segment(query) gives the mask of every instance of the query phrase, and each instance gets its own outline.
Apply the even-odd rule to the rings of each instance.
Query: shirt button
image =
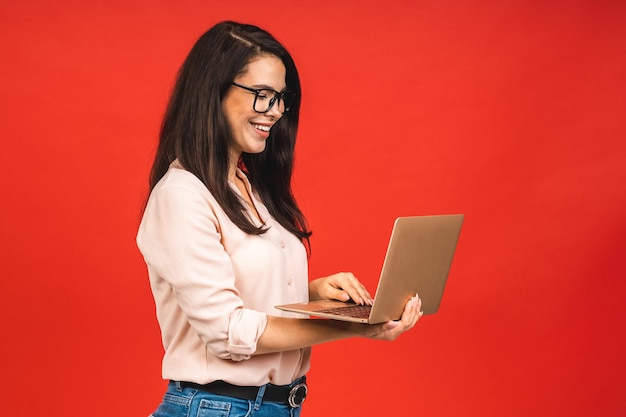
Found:
[[[293,283],[293,279],[291,278],[289,278],[287,282],[290,287]]]
[[[283,241],[280,242],[280,246],[283,250],[286,246],[286,243]]]

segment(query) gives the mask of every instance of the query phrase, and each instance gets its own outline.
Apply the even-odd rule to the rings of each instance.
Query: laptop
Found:
[[[332,300],[325,300],[275,306],[277,309],[316,317],[346,321],[373,324],[400,319],[407,302],[417,293],[422,301],[422,311],[426,314],[433,314],[438,311],[456,247],[464,217],[463,213],[446,215],[400,217],[395,220],[372,307]]]

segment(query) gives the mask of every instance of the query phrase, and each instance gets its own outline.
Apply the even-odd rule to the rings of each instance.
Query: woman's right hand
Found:
[[[423,314],[421,307],[422,303],[417,294],[408,301],[406,305],[400,320],[398,321],[391,321],[384,323],[372,325],[362,324],[358,324],[359,328],[359,334],[364,337],[377,340],[385,340],[392,341],[398,338],[403,333],[411,329]]]

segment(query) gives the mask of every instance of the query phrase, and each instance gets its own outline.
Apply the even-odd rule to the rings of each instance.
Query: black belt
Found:
[[[205,385],[189,382],[180,381],[180,386],[184,388],[191,388],[210,393],[232,397],[246,400],[255,401],[257,398],[259,387],[253,386],[243,386],[233,385],[220,380]],[[304,401],[307,395],[308,390],[304,376],[298,383],[290,386],[278,386],[270,384],[267,385],[263,396],[263,401],[285,403],[295,408],[299,407]]]

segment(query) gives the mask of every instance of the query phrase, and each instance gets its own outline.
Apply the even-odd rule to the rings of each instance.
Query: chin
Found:
[[[258,154],[264,152],[266,148],[266,146],[265,141],[263,144],[258,146],[251,147],[245,152],[252,154]]]

